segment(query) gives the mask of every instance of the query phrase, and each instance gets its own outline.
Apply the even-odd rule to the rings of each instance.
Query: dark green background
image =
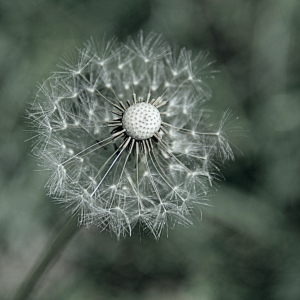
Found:
[[[202,222],[195,220],[195,227],[187,229],[179,226],[169,232],[169,237],[163,236],[158,242],[147,236],[137,236],[118,241],[107,232],[99,233],[98,229],[81,229],[49,272],[40,281],[34,299],[79,300],[110,299],[217,300],[253,299],[300,300],[300,65],[300,2],[296,0],[130,0],[16,0],[12,1],[0,0],[0,269],[0,299],[9,299],[30,268],[68,218],[67,211],[47,198],[43,186],[46,180],[45,174],[37,171],[36,162],[30,156],[31,142],[23,142],[31,136],[26,132],[29,128],[24,117],[26,109],[36,88],[37,82],[47,78],[52,70],[56,70],[61,56],[90,38],[101,40],[104,34],[115,35],[122,41],[130,34],[135,35],[139,29],[161,33],[173,44],[186,47],[196,53],[202,50],[209,50],[211,59],[216,61],[213,68],[221,71],[211,83],[213,96],[210,106],[218,113],[229,108],[238,116],[247,138],[236,141],[242,152],[236,151],[236,161],[225,166],[222,172],[227,181],[220,182],[211,199],[213,207],[204,209]]]

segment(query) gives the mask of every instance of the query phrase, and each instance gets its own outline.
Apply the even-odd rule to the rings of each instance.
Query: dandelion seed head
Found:
[[[49,180],[46,185],[49,193],[80,217],[80,223],[88,226],[94,224],[115,233],[118,238],[132,234],[134,227],[142,228],[154,235],[157,240],[164,230],[177,224],[188,226],[192,224],[192,216],[196,206],[208,205],[206,195],[219,171],[219,164],[235,157],[227,138],[232,129],[229,111],[225,112],[218,125],[211,123],[210,118],[212,113],[203,107],[204,103],[210,99],[211,92],[207,84],[204,70],[210,66],[206,53],[194,56],[191,52],[184,49],[176,51],[159,35],[152,33],[146,35],[141,31],[136,38],[130,37],[126,43],[118,43],[116,39],[104,40],[98,44],[91,40],[81,49],[69,57],[64,57],[60,70],[56,72],[40,85],[28,116],[33,125],[36,138],[33,147],[33,151],[42,167],[50,172]]]

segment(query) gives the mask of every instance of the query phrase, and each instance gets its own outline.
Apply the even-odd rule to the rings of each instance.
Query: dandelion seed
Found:
[[[103,41],[100,48],[93,40],[89,42],[70,59],[65,58],[60,71],[56,72],[41,85],[37,93],[29,116],[34,125],[37,136],[33,151],[41,162],[51,173],[47,186],[50,194],[71,209],[73,214],[79,214],[81,224],[96,224],[102,229],[107,229],[113,232],[119,237],[131,234],[133,229],[137,225],[153,234],[155,238],[159,238],[164,228],[177,224],[192,225],[192,213],[196,206],[208,205],[206,195],[219,171],[215,163],[234,158],[227,134],[230,130],[229,112],[225,113],[216,130],[211,130],[210,113],[201,105],[209,99],[211,93],[205,81],[205,68],[209,66],[206,52],[195,57],[183,48],[178,54],[158,35],[152,33],[146,36],[141,31],[136,41],[131,37],[126,44],[118,44],[115,39]]]

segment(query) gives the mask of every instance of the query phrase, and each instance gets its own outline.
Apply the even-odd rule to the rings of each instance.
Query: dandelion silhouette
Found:
[[[191,225],[194,209],[208,204],[206,195],[219,171],[215,164],[235,158],[226,136],[230,112],[225,112],[219,123],[215,125],[210,119],[211,112],[204,108],[204,104],[211,96],[210,90],[204,79],[212,74],[207,69],[210,65],[205,52],[193,57],[190,51],[174,49],[163,40],[161,36],[153,33],[145,36],[140,32],[136,40],[130,37],[125,44],[120,44],[114,39],[102,42],[99,47],[92,39],[71,57],[64,58],[60,71],[56,72],[39,87],[31,110],[29,114],[37,133],[33,151],[43,167],[52,173],[46,185],[50,194],[71,209],[73,214],[79,214],[80,223],[88,225],[95,224],[102,229],[107,229],[113,232],[119,237],[132,234],[133,229],[136,225],[151,232],[158,240],[164,228],[178,224]]]

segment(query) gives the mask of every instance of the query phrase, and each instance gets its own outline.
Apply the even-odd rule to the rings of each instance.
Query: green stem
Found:
[[[58,234],[52,243],[42,254],[39,259],[33,267],[26,278],[17,291],[15,295],[14,300],[25,300],[29,297],[36,285],[39,280],[49,266],[51,262],[53,262],[55,258],[57,258],[67,244],[68,242],[79,229],[80,228],[77,224],[77,218],[74,217],[69,220]]]

